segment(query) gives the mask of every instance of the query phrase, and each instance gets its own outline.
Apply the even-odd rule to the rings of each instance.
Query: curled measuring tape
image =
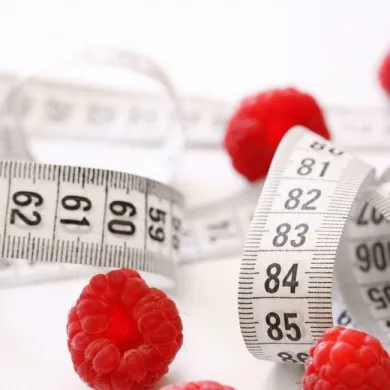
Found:
[[[243,338],[250,352],[258,358],[290,363],[304,363],[310,346],[334,322],[367,330],[387,344],[390,325],[390,286],[387,272],[390,268],[390,244],[386,240],[390,234],[389,171],[378,179],[370,166],[310,132],[294,129],[288,133],[279,147],[264,185],[254,186],[243,193],[215,204],[184,211],[182,195],[168,185],[149,178],[105,170],[17,161],[0,161],[0,180],[4,195],[0,200],[0,286],[88,275],[104,267],[132,267],[159,278],[153,283],[173,282],[176,267],[181,264],[240,253],[246,240],[240,274],[238,310]],[[121,94],[124,104],[121,112],[108,100],[119,96],[78,86],[52,84],[38,80],[13,90],[7,101],[8,113],[16,117],[28,136],[35,134],[66,136],[64,129],[71,123],[69,135],[95,137],[85,121],[92,121],[95,126],[110,126],[115,117],[121,124],[123,133],[131,140],[159,144],[163,135],[170,134],[164,154],[167,165],[161,164],[158,176],[163,182],[168,183],[183,152],[185,139],[190,140],[195,128],[209,129],[212,124],[220,126],[223,115],[211,104],[204,107],[199,102],[192,105],[199,115],[190,116],[195,124],[185,138],[179,127],[172,126],[172,111],[160,109],[159,100],[152,96],[143,96],[148,110],[133,110],[139,103],[139,95]],[[130,53],[114,54],[104,63],[124,65],[158,79],[167,89],[182,116],[182,111],[169,82],[155,66]],[[382,116],[382,127],[376,125],[377,113],[369,116],[368,128],[386,130],[388,117]],[[10,120],[3,113],[2,126],[10,136],[14,118]],[[212,146],[221,138],[215,137],[197,138],[200,144]],[[119,119],[129,115],[129,108],[135,124],[127,134],[127,124]],[[160,130],[174,128],[174,133],[145,133],[145,129],[154,126]],[[31,157],[27,148],[22,149],[27,160]],[[68,93],[68,104],[62,97]]]
[[[376,178],[374,169],[349,153],[316,135],[300,128],[293,128],[284,138],[279,146],[264,184],[248,234],[243,253],[239,280],[238,307],[242,335],[249,351],[257,358],[290,363],[302,363],[306,360],[310,346],[335,322],[349,326],[356,326],[380,338],[388,348],[390,325],[390,246],[389,242],[390,232],[390,201],[389,170],[380,178]],[[335,298],[337,302],[336,308],[331,307]]]
[[[217,203],[184,211],[179,194],[155,182],[136,176],[106,171],[30,164],[13,163],[2,168],[2,181],[12,180],[1,225],[7,235],[3,255],[0,274],[0,287],[86,276],[100,270],[97,266],[128,266],[151,272],[151,276],[160,276],[156,283],[173,281],[177,257],[178,237],[180,241],[180,263],[190,263],[220,257],[237,255],[241,253],[261,188],[261,184]],[[99,139],[114,143],[125,142],[140,145],[160,146],[163,138],[171,141],[163,151],[164,162],[155,177],[167,182],[177,166],[184,149],[184,137],[177,125],[175,134],[168,138],[167,130],[174,126],[174,113],[162,95],[144,94],[137,91],[125,91],[42,79],[37,75],[26,83],[22,80],[5,107],[14,115],[8,122],[23,127],[27,139],[37,137],[85,140],[91,141]],[[220,144],[226,119],[231,111],[231,104],[195,98],[181,98],[181,107],[168,79],[157,65],[136,55],[123,53],[118,58],[114,52],[107,58],[87,58],[110,64],[117,62],[156,79],[168,90],[178,113],[183,108],[187,144],[191,146],[214,147]],[[330,126],[335,132],[335,138],[348,147],[363,147],[376,149],[385,145],[390,121],[388,111],[381,109],[355,109],[329,108],[326,112]],[[351,326],[359,315],[353,314],[353,303],[346,305],[341,294],[335,294],[336,302],[332,309],[337,323]],[[25,224],[19,219],[10,220],[13,210],[40,214],[43,222],[33,226]],[[11,158],[32,159],[26,141],[19,137],[19,141],[9,143],[16,152],[11,154]],[[15,76],[8,74],[0,77],[0,87],[9,95],[9,86],[16,82]],[[106,207],[100,203],[102,195],[107,197],[112,185],[121,187],[118,199],[108,198]],[[378,306],[386,298],[380,291],[370,290],[369,294],[361,299],[376,299]],[[59,213],[67,213],[66,217],[50,219],[51,212],[45,206],[55,204]],[[80,178],[100,175],[100,184],[90,183],[85,188]],[[114,216],[124,231],[113,233],[108,230]],[[24,170],[38,170],[38,180],[22,178]],[[164,242],[150,238],[149,228],[153,232],[163,232]],[[15,249],[33,243],[37,251],[33,253]],[[61,219],[85,223],[89,226],[61,224]],[[242,331],[250,338],[254,331],[245,323]],[[44,203],[35,210],[36,195],[42,197]],[[291,355],[292,360],[301,361],[289,350],[279,350]],[[104,233],[106,242],[96,235],[96,231]],[[57,196],[54,185],[59,185],[62,192]],[[359,247],[359,256],[364,256],[365,247]],[[64,172],[78,172],[69,179]],[[183,214],[184,224],[181,236],[179,231]],[[61,237],[66,236],[69,244],[64,244]],[[23,257],[11,261],[7,257]],[[373,212],[367,207],[364,215]],[[28,203],[23,207],[14,202]],[[130,215],[135,208],[137,215]],[[358,306],[363,301],[356,299]],[[60,261],[52,265],[51,260]],[[275,360],[284,361],[280,356]],[[368,144],[366,134],[370,134]]]
[[[0,211],[1,238],[0,249],[1,264],[0,285],[10,285],[88,275],[102,267],[130,267],[147,273],[151,283],[170,286],[174,280],[174,273],[178,253],[183,207],[183,197],[168,184],[174,175],[183,152],[185,137],[182,125],[180,104],[169,79],[159,67],[148,59],[132,52],[108,50],[84,52],[74,58],[85,63],[97,63],[138,73],[160,83],[168,94],[174,107],[165,140],[161,145],[161,154],[147,178],[128,173],[69,166],[61,166],[21,161],[32,159],[23,130],[25,126],[21,120],[20,104],[25,88],[34,76],[20,78],[6,94],[0,117],[0,132],[5,144],[12,153],[3,153],[3,159],[11,156],[13,160],[0,162],[0,177],[2,192]],[[24,152],[20,154],[14,153],[15,147]],[[50,263],[60,263],[57,267]]]

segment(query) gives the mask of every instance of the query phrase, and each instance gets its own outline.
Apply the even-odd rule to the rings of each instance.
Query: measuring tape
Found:
[[[2,230],[0,237],[0,257],[6,260],[4,266],[10,265],[9,259],[24,259],[24,261],[52,263],[56,262],[87,265],[97,267],[133,268],[174,279],[173,267],[177,261],[179,245],[179,231],[182,219],[183,198],[179,193],[167,186],[150,179],[123,173],[93,169],[31,163],[31,162],[6,161],[0,163],[0,182],[4,196],[0,200],[0,222]]]
[[[0,117],[0,143],[3,147],[1,154],[3,160],[36,160],[38,156],[33,156],[28,147],[28,139],[64,139],[92,141],[103,140],[108,143],[126,143],[137,146],[163,146],[161,156],[150,176],[167,184],[180,163],[186,147],[219,147],[228,117],[232,111],[232,104],[220,101],[190,97],[178,97],[167,75],[157,64],[141,55],[133,53],[103,50],[96,56],[96,51],[80,56],[85,61],[117,67],[124,67],[155,81],[163,87],[162,95],[138,90],[130,92],[125,89],[91,86],[81,81],[54,81],[38,73],[26,79],[10,73],[0,74],[0,97],[4,102]],[[220,257],[237,255],[241,253],[260,189],[262,184],[248,188],[242,193],[214,204],[185,211],[185,218],[181,238],[181,263],[190,263]],[[381,108],[357,109],[331,107],[325,110],[328,122],[336,140],[349,148],[379,149],[390,145],[390,118],[389,111]],[[98,270],[69,264],[48,265],[14,260],[10,262],[3,261],[3,270],[0,274],[0,286],[9,286],[85,276]]]
[[[155,242],[152,246],[157,257],[160,252],[166,254],[162,261],[162,268],[156,269],[158,261],[153,260],[156,264],[150,264],[149,260],[143,263],[130,256],[142,256],[131,251],[132,246],[127,242],[137,242],[138,249],[144,242],[154,240],[147,236],[147,229],[137,230],[137,238],[124,234],[117,236],[117,246],[110,247],[114,252],[125,246],[130,250],[127,260],[132,267],[145,272],[153,268],[158,274],[162,274],[173,280],[176,266],[241,254],[247,230],[262,186],[258,185],[217,204],[194,208],[187,210],[183,208],[182,196],[176,191],[166,186],[164,202],[158,210],[164,214],[164,224],[170,221],[171,226],[158,226],[169,236],[176,247],[172,265],[169,259],[169,243],[165,239],[163,243]],[[0,287],[9,287],[89,276],[94,273],[107,270],[100,267],[107,267],[108,252],[103,260],[100,256],[88,261],[89,254],[83,251],[83,260],[75,261],[72,256],[65,255],[51,259],[60,263],[46,262],[44,258],[36,257],[29,262],[14,256],[12,261],[6,260],[0,261]],[[72,188],[77,198],[65,198],[68,205],[83,214],[79,221],[84,221],[92,211],[92,208],[83,213],[81,209],[87,205],[88,200],[93,201],[95,190],[104,194],[109,185],[102,181],[98,187],[91,184],[91,188],[88,192],[80,180],[84,174],[80,173],[72,177],[72,187],[66,181],[61,187],[65,189]],[[78,251],[83,242],[88,239],[88,234],[95,239],[94,245],[102,245],[93,231],[102,228],[104,209],[100,201],[100,195],[96,195],[101,208],[92,212],[97,216],[92,218],[95,227],[75,225],[70,233],[73,242],[79,243],[73,250]],[[47,199],[57,198],[52,177],[47,184],[48,176],[41,174],[38,181],[28,177],[32,168],[25,173],[28,192],[38,194]],[[143,210],[146,203],[155,211],[156,195],[150,195],[151,202],[145,200],[150,192],[144,190],[132,189],[130,195],[123,195],[137,209]],[[40,239],[39,230],[24,225],[23,233],[13,230],[12,242],[20,243],[26,233],[35,241]],[[148,183],[148,179],[117,172],[103,171],[107,177],[125,178],[130,184],[142,180]],[[46,226],[46,238],[57,229],[68,231],[68,227],[54,222],[51,218]],[[114,206],[123,213],[120,224],[130,224],[131,219],[125,217],[131,210],[119,205]],[[44,164],[30,164],[31,168],[40,166],[39,171],[53,172],[53,166]],[[64,167],[57,166],[57,170],[72,169],[78,172],[94,171],[86,168]],[[137,215],[138,223],[142,224],[147,212]],[[11,162],[17,171],[23,168],[18,168],[22,162]],[[5,225],[10,223],[9,216],[7,220],[0,221]],[[52,245],[51,241],[46,241],[45,247]],[[168,286],[165,279],[158,278],[159,284],[162,280]],[[37,254],[41,255],[46,252],[42,249]],[[180,248],[180,257],[175,255]],[[13,174],[11,170],[11,178],[16,179]],[[64,207],[60,198],[61,204],[60,209]],[[23,244],[29,244],[24,239]],[[177,194],[173,197],[170,193]],[[156,182],[155,186],[161,185]],[[52,201],[50,207],[54,206]]]
[[[184,151],[185,141],[181,118],[181,108],[175,91],[168,77],[159,66],[149,59],[133,52],[104,49],[78,53],[72,60],[82,64],[98,64],[133,72],[161,84],[172,106],[170,126],[161,145],[161,152],[152,171],[145,177],[119,172],[68,166],[58,166],[31,162],[34,158],[29,150],[26,126],[22,121],[23,115],[19,108],[23,106],[26,87],[31,85],[36,75],[18,77],[5,95],[0,114],[0,137],[3,159],[0,163],[0,177],[3,192],[0,209],[2,228],[0,250],[0,286],[9,286],[90,275],[103,269],[126,267],[137,269],[146,273],[151,284],[168,287],[173,284],[179,246],[183,207],[183,197],[168,184],[174,175]],[[54,109],[55,117],[59,113]]]
[[[45,130],[49,129],[53,132],[52,136],[65,135],[87,137],[93,134],[114,134],[113,140],[119,135],[114,131],[98,131],[98,118],[104,119],[108,101],[114,111],[115,123],[121,123],[120,109],[125,117],[129,112],[140,112],[137,107],[150,108],[149,114],[152,118],[153,110],[159,113],[165,110],[167,123],[162,123],[162,117],[157,115],[156,125],[165,131],[154,144],[161,146],[162,137],[166,136],[168,141],[162,149],[162,158],[156,165],[159,169],[157,173],[153,171],[155,178],[169,183],[171,177],[177,167],[184,150],[184,138],[180,127],[175,125],[175,116],[181,123],[184,116],[175,91],[168,77],[155,63],[140,55],[126,52],[120,56],[115,52],[109,56],[105,53],[97,61],[94,56],[88,57],[99,63],[119,64],[159,82],[170,97],[171,104],[161,95],[156,99],[154,95],[92,89],[75,84],[55,84],[39,78],[39,74],[28,78],[16,78],[8,74],[0,78],[3,89],[3,108],[0,117],[0,141],[6,144],[5,153],[12,159],[35,160],[28,146],[28,140],[33,137],[36,128],[44,131],[39,134],[46,136]],[[180,264],[189,263],[241,253],[246,234],[261,184],[218,203],[185,211],[185,221],[180,239]],[[28,262],[24,259],[3,260],[0,264],[0,287],[5,287],[88,276],[103,269],[97,267],[80,265],[84,263],[103,266],[110,255],[105,258],[94,259],[91,264],[84,258],[79,265],[74,265],[72,259],[67,260],[65,255],[57,259],[58,263],[42,262],[43,258],[36,257]],[[53,186],[52,178],[46,185],[46,176],[40,176],[40,179],[28,184],[34,188],[27,191],[40,194],[48,199],[54,199],[57,195],[51,192],[46,193],[46,189]],[[150,123],[144,123],[137,131],[129,132],[135,145],[143,144],[142,136],[137,142],[137,137],[146,134],[151,130]],[[83,231],[77,231],[86,227],[73,226],[73,240],[81,244],[86,236]],[[129,263],[143,272],[156,267],[148,262],[135,264],[133,260],[128,258]],[[72,182],[77,194],[84,194],[84,188],[79,175]],[[167,269],[162,269],[155,273],[172,276],[172,264],[168,264],[166,258],[161,261]],[[163,210],[166,214],[166,221],[178,221],[167,205]],[[52,224],[45,227],[47,235],[53,234],[61,226]],[[84,122],[87,117],[97,125],[93,128]],[[52,166],[40,165],[40,170],[53,171]],[[93,193],[88,193],[80,196],[93,201]],[[180,205],[176,204],[177,214],[184,215]],[[36,231],[29,231],[27,226],[28,233],[37,240]],[[20,242],[19,233],[15,232],[14,242]],[[83,206],[75,199],[72,207]],[[137,209],[143,206],[129,199]],[[98,220],[92,229],[101,229]],[[71,120],[65,113],[74,113]],[[3,225],[10,223],[7,215]],[[103,182],[97,192],[106,186]],[[104,207],[94,213],[103,213]],[[12,80],[12,90],[7,89]],[[156,134],[152,133],[153,140],[156,141]],[[139,196],[143,199],[145,195],[143,191]],[[137,239],[145,242],[147,237]],[[124,235],[122,244],[127,242]],[[73,133],[71,129],[76,129],[78,133]],[[186,132],[185,142],[189,139]],[[211,112],[216,106],[211,105]],[[64,96],[68,99],[65,105]],[[57,239],[62,235],[57,233]],[[53,245],[50,241],[47,245]]]
[[[303,363],[313,342],[335,322],[347,326],[355,326],[367,330],[387,343],[390,326],[390,289],[386,272],[390,267],[390,243],[385,240],[390,235],[389,172],[377,179],[371,167],[348,153],[308,131],[294,129],[287,134],[279,147],[266,180],[235,196],[211,205],[184,210],[183,196],[168,184],[184,151],[184,145],[214,147],[221,143],[222,129],[231,105],[196,99],[179,102],[169,80],[158,67],[132,54],[124,53],[103,59],[110,65],[129,67],[158,80],[166,87],[177,110],[168,109],[160,96],[135,94],[50,82],[36,78],[6,94],[1,128],[10,140],[15,120],[26,137],[69,137],[73,139],[127,141],[137,144],[161,145],[164,138],[163,158],[156,180],[127,173],[77,167],[41,164],[30,161],[0,161],[0,178],[4,195],[0,201],[0,287],[85,276],[112,268],[131,267],[146,273],[153,284],[173,285],[177,266],[209,259],[243,253],[239,283],[238,310],[243,337],[249,351],[257,358],[293,363]],[[336,131],[334,139],[345,138],[344,146],[377,149],[385,144],[390,120],[386,109],[364,110],[327,109],[328,121]],[[34,159],[20,140],[14,144],[27,160]],[[171,121],[176,114],[187,126],[185,133]],[[2,86],[8,86],[14,76],[2,76]]]
[[[172,105],[168,104],[165,95],[143,90],[132,92],[111,88],[56,81],[37,77],[24,86],[24,90],[14,107],[28,137],[34,139],[56,139],[84,141],[103,141],[107,143],[152,146],[159,145],[166,137],[167,130],[172,127]],[[330,129],[334,130],[334,138],[336,142],[348,148],[369,150],[388,149],[390,145],[390,110],[386,107],[326,107],[324,111]],[[227,121],[235,108],[235,104],[215,99],[208,99],[192,96],[180,96],[180,100],[186,132],[187,146],[191,148],[219,148],[224,135]],[[0,98],[6,94],[16,77],[10,73],[0,73]]]
[[[390,199],[390,171],[385,172],[381,178],[377,179],[373,168],[337,146],[306,130],[295,128],[286,135],[279,146],[263,188],[247,237],[243,253],[239,280],[238,309],[242,334],[248,350],[257,358],[292,363],[303,363],[308,356],[310,346],[329,328],[333,326],[334,317],[339,324],[358,327],[369,332],[388,344],[390,325]],[[337,301],[336,309],[332,306],[335,297]]]

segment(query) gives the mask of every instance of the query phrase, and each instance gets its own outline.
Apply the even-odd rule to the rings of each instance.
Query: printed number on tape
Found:
[[[182,222],[183,198],[176,190],[150,179],[124,173],[76,167],[39,164],[29,162],[3,161],[0,165],[0,182],[3,194],[0,200],[0,256],[4,259],[22,259],[31,263],[33,268],[37,262],[78,264],[96,267],[128,267],[156,274],[172,280],[179,247],[179,229]],[[3,264],[4,270],[0,274],[0,279],[6,280],[13,275],[8,273],[7,264]]]
[[[265,182],[245,243],[239,280],[238,309],[242,335],[248,349],[256,358],[291,363],[303,363],[308,356],[309,348],[335,321],[346,326],[357,326],[375,335],[387,344],[390,324],[390,226],[388,222],[390,214],[389,186],[386,182],[390,175],[386,172],[381,179],[376,178],[373,168],[338,147],[307,130],[296,128],[288,133],[280,144]],[[332,307],[336,297],[336,308]]]

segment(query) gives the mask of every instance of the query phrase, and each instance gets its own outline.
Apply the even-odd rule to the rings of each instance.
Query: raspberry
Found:
[[[230,386],[222,385],[214,381],[199,381],[197,382],[190,382],[178,385],[169,385],[162,388],[161,390],[236,390]]]
[[[276,89],[259,93],[243,100],[229,121],[223,142],[225,148],[230,156],[233,165],[236,170],[250,181],[254,182],[266,176],[273,157],[279,143],[289,129],[297,125],[301,125],[329,140],[330,136],[321,109],[313,97],[294,88]]]
[[[75,371],[83,381],[95,390],[138,390],[149,389],[164,376],[182,344],[182,323],[175,304],[165,293],[157,289],[148,287],[137,271],[121,269],[104,274],[95,275],[81,293],[75,305],[70,311],[67,325],[68,345]]]
[[[380,68],[379,69],[379,80],[382,87],[390,97],[390,48],[381,64]]]
[[[310,356],[306,362],[305,373],[303,380],[303,390],[390,390],[390,358],[388,354],[377,339],[364,332],[342,327],[336,327],[329,330],[311,347]]]

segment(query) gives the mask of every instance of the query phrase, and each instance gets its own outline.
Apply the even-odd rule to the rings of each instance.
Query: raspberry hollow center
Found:
[[[122,354],[128,350],[137,348],[138,346],[142,344],[143,340],[142,336],[138,329],[137,322],[127,313],[122,305],[115,304],[110,308],[109,319],[109,327],[106,334],[108,338],[112,340]]]

